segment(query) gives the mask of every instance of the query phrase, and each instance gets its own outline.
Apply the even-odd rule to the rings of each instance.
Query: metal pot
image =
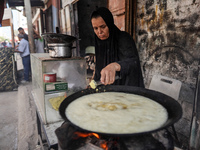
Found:
[[[72,55],[72,48],[75,48],[71,46],[73,45],[72,44],[60,43],[49,43],[51,44],[46,44],[48,45],[47,50],[48,48],[50,57],[63,57],[70,58]]]
[[[100,86],[99,85],[98,90],[94,89],[86,89],[75,93],[67,97],[61,104],[59,108],[59,112],[62,118],[70,123],[79,130],[86,132],[93,132],[95,131],[92,131],[86,130],[72,123],[66,116],[65,111],[69,104],[73,101],[82,96],[94,93],[105,92],[122,92],[135,94],[147,97],[157,102],[163,106],[164,107],[165,107],[168,113],[168,120],[160,127],[154,130],[149,131],[145,132],[135,133],[124,134],[120,134],[104,133],[96,132],[95,133],[106,136],[119,137],[133,136],[138,135],[155,132],[168,127],[172,125],[180,119],[182,115],[182,109],[180,105],[177,101],[170,97],[162,93],[147,89],[138,87],[126,86],[116,86],[111,85],[107,86]]]

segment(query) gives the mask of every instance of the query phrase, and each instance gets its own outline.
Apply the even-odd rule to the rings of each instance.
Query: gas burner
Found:
[[[130,137],[119,137],[101,136],[95,133],[90,133],[82,132],[78,130],[72,125],[68,122],[64,122],[55,132],[58,139],[58,144],[59,150],[134,150],[173,150],[174,147],[172,138],[170,133],[166,130],[162,130],[158,132],[156,132],[152,134],[144,134],[136,136]]]

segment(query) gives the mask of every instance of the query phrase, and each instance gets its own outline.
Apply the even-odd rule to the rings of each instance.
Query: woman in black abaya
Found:
[[[104,84],[124,85],[144,87],[143,79],[140,64],[139,58],[135,43],[133,39],[127,32],[121,31],[115,26],[112,14],[107,8],[101,7],[92,13],[91,17],[91,21],[95,34],[95,47],[96,63],[94,80],[96,81],[100,80]],[[115,80],[118,75],[120,79]]]

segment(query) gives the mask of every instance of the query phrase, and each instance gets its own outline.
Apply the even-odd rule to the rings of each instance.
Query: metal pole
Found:
[[[31,5],[30,0],[24,0],[25,9],[27,20],[28,30],[28,34],[30,49],[30,53],[35,53],[35,45],[33,35],[33,31],[32,18],[31,9]]]

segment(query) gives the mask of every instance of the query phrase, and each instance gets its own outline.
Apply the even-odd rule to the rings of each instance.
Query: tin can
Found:
[[[56,73],[44,73],[43,76],[43,81],[46,82],[56,82]]]

